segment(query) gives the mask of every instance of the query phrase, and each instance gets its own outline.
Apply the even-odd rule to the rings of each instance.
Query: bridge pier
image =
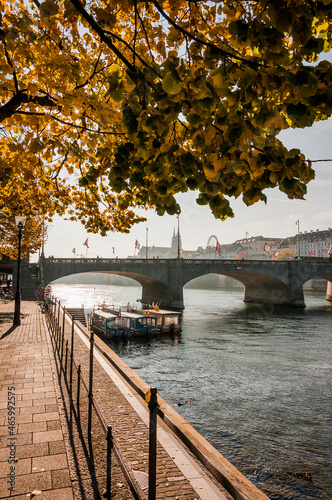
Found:
[[[142,288],[142,302],[150,305],[153,303],[157,304],[162,307],[164,307],[166,302],[167,302],[168,292],[167,286],[160,282],[154,282],[148,281],[150,282],[141,282]]]
[[[169,266],[168,271],[168,277],[167,281],[170,286],[165,285],[165,283],[160,281],[148,279],[146,280],[140,280],[142,287],[142,302],[150,304],[157,303],[161,308],[182,309],[184,308],[183,295],[182,272],[181,263],[174,259],[173,266]]]
[[[281,282],[277,283],[266,283],[258,285],[253,283],[245,285],[244,296],[244,302],[254,303],[269,304],[276,306],[301,307],[304,308],[305,304],[303,290],[302,286],[299,284],[287,285]]]
[[[155,285],[150,284],[147,288],[143,286],[142,295],[142,302],[146,303],[151,305],[153,303],[158,304],[160,308],[167,309],[184,309],[183,296],[183,292],[182,288],[177,290],[167,288],[161,284]]]

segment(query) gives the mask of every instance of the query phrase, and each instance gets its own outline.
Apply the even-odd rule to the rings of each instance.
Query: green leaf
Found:
[[[292,119],[296,119],[301,117],[305,115],[307,111],[307,107],[302,103],[301,102],[297,104],[288,104],[286,109],[288,116]]]
[[[182,82],[177,73],[176,70],[172,70],[172,71],[166,74],[162,81],[162,86],[163,90],[169,94],[173,95],[178,93],[181,91],[182,87]]]
[[[229,128],[227,133],[229,141],[232,143],[239,139],[241,136],[243,132],[243,126],[241,125],[235,124]]]
[[[42,13],[42,17],[49,17],[53,16],[57,14],[59,10],[59,7],[55,1],[51,0],[48,0],[40,4],[40,8]]]

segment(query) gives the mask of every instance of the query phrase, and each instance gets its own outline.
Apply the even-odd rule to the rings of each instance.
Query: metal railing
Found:
[[[81,382],[88,396],[88,439],[91,440],[92,430],[92,409],[94,409],[106,437],[107,447],[106,498],[111,500],[112,451],[115,455],[130,489],[133,495],[136,500],[143,500],[140,495],[116,444],[113,439],[112,426],[107,424],[102,415],[94,398],[93,391],[93,369],[94,347],[94,334],[91,330],[89,340],[90,344],[89,353],[89,379],[88,384],[81,371],[81,366],[76,360],[74,356],[75,318],[71,316],[71,325],[70,346],[67,338],[65,341],[65,333],[66,311],[56,299],[52,298],[45,300],[42,306],[45,313],[48,327],[51,334],[51,338],[55,357],[57,354],[60,365],[59,381],[61,385],[62,374],[67,387],[71,403],[74,403],[73,384],[73,374],[75,368],[77,377],[76,397],[77,421],[80,431],[81,429],[80,409],[81,387]],[[151,388],[147,396],[149,412],[149,449],[148,482],[148,500],[156,500],[156,470],[157,454],[156,450],[157,440],[157,414],[158,410],[157,393],[157,388]],[[60,311],[62,308],[62,327],[60,324]],[[68,372],[68,363],[69,365],[69,375]]]

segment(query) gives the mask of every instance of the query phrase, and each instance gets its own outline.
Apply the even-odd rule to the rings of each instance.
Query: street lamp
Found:
[[[22,229],[25,227],[26,217],[20,216],[15,216],[15,223],[19,230],[18,233],[18,249],[17,272],[17,281],[16,285],[15,304],[13,326],[20,326],[20,304],[21,300],[20,285],[20,279],[21,257],[21,249]]]
[[[245,234],[245,238],[246,254],[246,259],[248,259],[248,251],[247,242],[247,238],[249,235],[249,234],[246,230]]]
[[[179,214],[177,214],[178,224],[178,229],[177,246],[177,258],[180,258],[180,231],[179,218]]]
[[[298,257],[300,257],[300,234],[299,217],[295,223],[295,225],[299,226],[298,227]]]

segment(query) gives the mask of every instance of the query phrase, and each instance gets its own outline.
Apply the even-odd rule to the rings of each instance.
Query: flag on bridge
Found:
[[[84,245],[88,248],[89,248],[88,241],[88,237],[83,244]]]
[[[77,249],[73,248],[72,253],[74,253],[75,256],[76,254],[76,250]]]
[[[135,249],[141,250],[140,249],[140,244],[136,238],[135,245]]]
[[[221,252],[220,254],[221,246],[219,242],[217,242],[216,246],[216,250],[218,253],[220,258]]]
[[[266,243],[265,242],[264,251],[267,253],[269,253],[271,248],[270,245],[269,245]]]

